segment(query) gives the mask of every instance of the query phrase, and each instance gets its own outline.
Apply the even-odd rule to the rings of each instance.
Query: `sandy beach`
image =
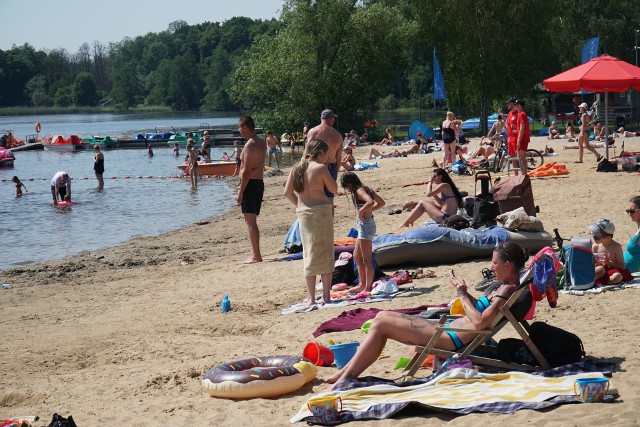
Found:
[[[286,173],[265,178],[265,200],[258,220],[264,263],[249,265],[240,264],[250,253],[247,232],[239,207],[220,217],[157,237],[136,239],[124,245],[1,272],[3,280],[14,287],[0,290],[2,390],[0,394],[0,419],[21,415],[40,415],[36,426],[47,426],[53,413],[72,415],[79,426],[115,425],[285,425],[311,395],[328,387],[322,380],[335,372],[335,367],[319,368],[318,378],[295,393],[275,399],[228,400],[211,398],[201,388],[202,374],[215,365],[239,359],[272,354],[300,355],[317,325],[342,313],[342,308],[319,310],[304,314],[281,315],[279,311],[306,297],[301,261],[273,262],[281,257],[284,237],[295,216],[294,207],[283,196]],[[523,410],[510,415],[476,414],[463,416],[421,415],[377,422],[381,426],[444,425],[446,421],[456,425],[637,425],[640,402],[640,323],[636,319],[639,290],[630,289],[580,297],[561,295],[555,310],[543,302],[536,307],[536,318],[580,335],[589,356],[615,362],[619,367],[612,380],[621,395],[616,404],[566,405],[543,411]],[[615,239],[624,245],[636,229],[624,210],[630,197],[640,194],[640,178],[634,173],[597,173],[595,157],[587,151],[584,164],[574,164],[578,151],[561,149],[567,140],[552,141],[536,136],[530,146],[542,150],[546,143],[559,154],[544,160],[566,164],[571,173],[567,176],[532,180],[536,205],[540,205],[540,218],[549,232],[557,227],[563,237],[588,236],[587,226],[602,216],[611,219],[616,225]],[[441,153],[378,160],[379,168],[360,173],[362,181],[378,191],[389,207],[421,196],[425,187],[404,185],[428,181],[433,159],[441,160]],[[415,289],[389,301],[356,307],[390,309],[449,302],[454,296],[447,279],[451,265],[430,267],[438,277],[415,280]],[[392,369],[399,357],[409,355],[411,347],[390,342],[383,358],[364,373],[393,379],[400,374]],[[354,211],[346,196],[336,196],[335,237],[345,237],[354,223]],[[454,270],[471,284],[478,283],[489,259],[457,263]],[[386,209],[375,217],[379,233],[395,232],[405,215],[386,215]],[[330,337],[340,343],[364,338],[360,331],[325,334],[316,340],[326,345]],[[453,176],[459,189],[474,194],[472,176]],[[223,315],[219,307],[224,294],[229,294],[233,310]],[[625,139],[626,151],[640,151],[640,138]],[[369,148],[356,148],[355,157],[362,158]],[[498,337],[516,336],[514,330],[507,328]],[[469,149],[476,149],[479,139],[473,139]],[[428,376],[431,370],[422,370],[418,376]]]

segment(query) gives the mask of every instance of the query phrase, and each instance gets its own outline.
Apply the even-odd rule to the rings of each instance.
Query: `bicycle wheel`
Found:
[[[533,149],[529,149],[525,152],[525,156],[527,165],[527,170],[531,170],[535,169],[540,166],[544,164],[544,158],[542,154],[537,150]]]

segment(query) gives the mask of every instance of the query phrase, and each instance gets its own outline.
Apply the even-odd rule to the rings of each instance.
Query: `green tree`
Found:
[[[122,105],[125,109],[137,105],[143,94],[143,87],[140,79],[138,75],[135,63],[128,62],[120,66],[114,66],[112,73],[113,83],[111,94],[116,104]]]
[[[97,104],[98,100],[98,95],[95,81],[88,72],[78,72],[71,87],[71,93],[70,95],[74,105],[79,106],[93,106]]]
[[[301,0],[287,0],[283,6],[282,18],[285,26],[274,36],[264,36],[254,43],[246,58],[238,67],[233,75],[230,93],[233,100],[244,107],[254,110],[262,125],[278,131],[299,127],[305,119],[316,119],[322,109],[329,107],[339,113],[341,121],[347,119],[350,113],[361,107],[373,106],[381,95],[394,69],[379,64],[379,58],[385,58],[385,62],[392,63],[400,58],[396,45],[405,42],[411,35],[411,26],[406,24],[395,8],[376,3],[369,6],[360,6],[356,0],[328,0],[320,2],[312,2]],[[371,22],[384,22],[380,31],[370,31]]]
[[[38,107],[47,106],[51,106],[53,102],[47,91],[46,79],[43,75],[39,75],[34,77],[28,81],[25,87],[30,97],[31,103],[34,106]]]

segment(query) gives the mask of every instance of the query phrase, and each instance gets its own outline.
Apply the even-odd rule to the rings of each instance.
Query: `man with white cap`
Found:
[[[580,114],[581,115],[580,132],[578,136],[579,158],[575,163],[583,163],[583,156],[585,148],[591,152],[596,156],[598,162],[603,158],[589,143],[589,136],[586,131],[589,129],[590,117],[587,111],[588,107],[587,103],[582,102],[579,106]]]
[[[339,167],[342,159],[343,143],[343,139],[340,133],[333,126],[335,122],[336,116],[333,111],[329,109],[324,109],[321,114],[321,123],[317,126],[309,130],[307,137],[307,143],[319,139],[327,143],[329,147],[327,154],[328,158],[327,166],[332,177],[336,181]],[[334,195],[325,189],[326,196],[333,200]]]

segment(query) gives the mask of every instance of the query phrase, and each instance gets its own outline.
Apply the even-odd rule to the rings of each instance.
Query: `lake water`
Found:
[[[167,177],[181,174],[176,165],[183,162],[185,150],[177,160],[170,149],[155,149],[155,156],[150,158],[144,150],[119,150],[105,151],[105,186],[103,192],[98,192],[93,167],[93,151],[66,153],[43,151],[17,152],[14,168],[0,168],[0,216],[3,220],[0,230],[0,270],[47,259],[59,258],[86,250],[94,250],[123,243],[136,236],[152,236],[178,229],[184,226],[216,216],[231,209],[235,203],[234,192],[225,179],[202,179],[197,190],[191,192],[189,179]],[[94,115],[26,116],[0,117],[0,128],[13,129],[18,137],[33,133],[34,122],[40,121],[44,132],[49,128],[55,133],[66,135],[77,133],[80,137],[100,134],[117,136],[150,131],[156,126],[173,126],[177,129],[196,129],[203,123],[211,125],[236,125],[237,117],[210,118],[197,113],[185,115]],[[50,181],[53,175],[60,170],[67,171],[72,178],[72,194],[75,204],[69,209],[57,208],[51,205]],[[15,198],[15,187],[10,179],[16,174],[30,190],[20,198]],[[212,149],[212,158],[219,158],[228,147]],[[154,177],[140,179],[135,176]]]
[[[75,114],[19,116],[0,116],[0,130],[13,130],[15,136],[22,139],[31,134],[35,134],[35,125],[38,121],[41,125],[40,136],[62,135],[67,137],[73,133],[83,138],[95,135],[116,137],[129,136],[134,136],[140,133],[154,132],[156,128],[169,132],[173,128],[177,131],[191,131],[202,127],[225,126],[236,126],[238,118],[237,112],[213,117],[209,114],[194,112],[186,113],[147,113],[125,114]]]

